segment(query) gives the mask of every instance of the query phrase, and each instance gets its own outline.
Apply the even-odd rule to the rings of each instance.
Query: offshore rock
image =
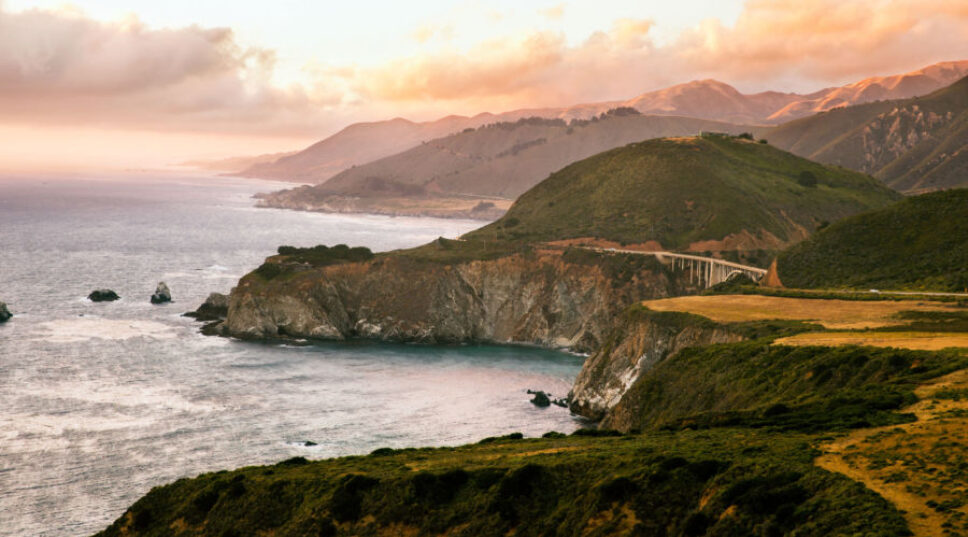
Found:
[[[165,282],[160,282],[156,288],[155,292],[150,298],[150,302],[153,304],[160,304],[164,303],[171,302],[171,294],[169,289]]]
[[[99,289],[90,293],[87,298],[93,302],[97,302],[114,301],[120,299],[119,295],[114,291],[110,289]]]
[[[361,263],[348,263],[314,268],[292,267],[283,275],[266,279],[256,271],[244,277],[230,295],[227,319],[219,329],[220,334],[243,338],[267,339],[285,337],[337,340],[357,337],[406,342],[457,342],[528,343],[550,348],[567,348],[584,353],[596,350],[610,330],[613,319],[629,304],[644,299],[682,294],[692,289],[650,258],[629,259],[599,255],[570,260],[559,251],[512,254],[498,259],[449,263],[403,256],[387,256]]]
[[[546,393],[542,391],[532,392],[529,391],[529,393],[533,393],[534,397],[530,401],[533,405],[540,407],[549,407],[551,404],[551,400]]]
[[[720,325],[701,317],[689,314],[652,312],[640,306],[633,306],[627,310],[603,343],[602,347],[586,361],[574,384],[570,397],[570,408],[572,412],[594,420],[604,419],[639,376],[664,359],[685,348],[744,340],[742,335],[737,334]],[[609,421],[609,427],[621,429],[622,417],[615,417]]]
[[[202,305],[194,311],[185,313],[184,316],[191,317],[199,321],[215,321],[224,320],[228,314],[229,296],[221,293],[214,292],[210,294]]]
[[[3,323],[9,320],[12,316],[8,309],[6,304],[0,300],[0,323]]]

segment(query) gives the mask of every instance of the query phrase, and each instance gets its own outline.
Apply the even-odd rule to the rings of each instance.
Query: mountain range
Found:
[[[968,186],[968,76],[927,96],[891,101],[882,101],[837,109],[787,123],[767,132],[770,142],[801,156],[824,163],[838,165],[874,175],[889,186],[903,192],[914,193],[954,187]]]
[[[325,183],[264,195],[261,205],[273,207],[341,212],[370,212],[394,214],[420,214],[440,216],[465,216],[490,219],[500,214],[510,202],[553,172],[571,163],[610,149],[641,140],[661,137],[694,135],[702,131],[740,132],[744,128],[727,123],[671,116],[644,116],[629,108],[619,108],[590,120],[572,120],[531,118],[492,124],[439,138],[394,155],[343,171]],[[486,203],[473,214],[466,212],[478,206],[479,199]],[[499,210],[481,212],[493,203]]]
[[[700,80],[645,93],[627,100],[580,104],[566,107],[517,110],[500,114],[479,114],[471,117],[451,116],[428,122],[414,122],[399,118],[383,121],[353,124],[333,135],[297,153],[250,166],[237,174],[244,176],[314,184],[324,182],[344,170],[404,151],[421,143],[482,125],[534,117],[569,120],[590,118],[614,108],[631,107],[646,115],[671,115],[742,124],[776,124],[839,107],[888,99],[906,98],[931,92],[948,85],[968,74],[968,61],[938,63],[912,72],[884,77],[874,77],[840,87],[832,87],[805,95],[770,91],[746,95],[727,84],[714,80]]]

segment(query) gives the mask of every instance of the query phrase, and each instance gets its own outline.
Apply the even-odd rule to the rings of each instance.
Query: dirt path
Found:
[[[921,400],[905,410],[916,414],[918,421],[903,425],[859,430],[822,446],[824,454],[816,459],[816,464],[827,470],[840,473],[860,482],[892,503],[903,512],[911,530],[919,537],[945,537],[968,534],[968,480],[960,466],[968,459],[968,370],[961,370],[920,388],[916,392]]]

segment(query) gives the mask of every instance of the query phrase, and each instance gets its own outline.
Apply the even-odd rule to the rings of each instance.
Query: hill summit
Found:
[[[820,225],[863,211],[883,206],[901,197],[871,177],[849,170],[821,165],[753,140],[747,135],[706,134],[696,137],[652,139],[605,152],[562,168],[521,196],[500,220],[464,236],[468,238],[539,242],[591,238],[627,243],[650,243],[663,249],[701,251],[776,250],[804,239]]]

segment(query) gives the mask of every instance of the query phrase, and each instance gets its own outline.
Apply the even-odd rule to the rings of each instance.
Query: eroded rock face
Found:
[[[662,360],[684,348],[736,341],[741,341],[743,337],[730,331],[726,328],[699,317],[675,313],[659,313],[633,308],[626,312],[622,319],[617,322],[600,349],[586,361],[574,384],[570,397],[570,410],[589,419],[602,420],[616,406],[629,388],[640,376]],[[622,430],[621,418],[609,420],[608,427]]]
[[[160,282],[157,286],[155,292],[151,296],[149,301],[153,304],[160,304],[164,303],[171,302],[171,294],[169,289],[165,282]]]
[[[3,323],[9,320],[12,316],[8,309],[6,304],[0,300],[0,323]]]
[[[283,336],[325,339],[362,337],[388,341],[529,343],[551,348],[566,348],[582,352],[595,351],[611,328],[612,319],[629,304],[639,300],[684,293],[686,289],[669,272],[655,268],[616,279],[604,268],[593,264],[565,262],[560,253],[538,253],[530,255],[516,255],[494,260],[446,264],[388,256],[367,262],[330,266],[266,280],[254,273],[245,277],[230,296],[228,314],[220,333],[241,338],[271,338]]]
[[[185,313],[184,316],[192,317],[199,321],[213,321],[225,319],[227,315],[229,302],[229,295],[214,292],[209,295],[205,301],[199,308],[192,312]]]
[[[89,294],[87,298],[93,302],[97,302],[114,301],[120,299],[119,295],[114,291],[110,289],[97,289]]]

